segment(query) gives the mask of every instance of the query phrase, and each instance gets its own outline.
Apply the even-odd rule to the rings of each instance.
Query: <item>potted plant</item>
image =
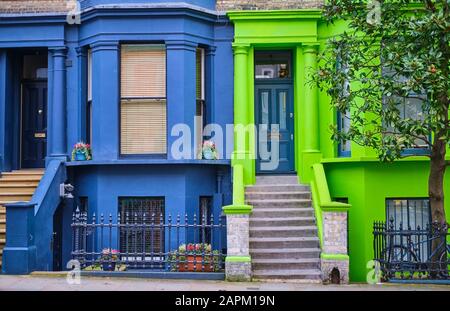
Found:
[[[117,260],[118,262],[118,251],[113,249],[103,249],[102,252],[102,256],[100,257],[100,261],[102,266],[102,270],[105,271],[115,271]]]
[[[212,272],[220,270],[218,262],[219,250],[212,250],[211,244],[201,243],[195,244],[189,243],[191,244],[183,244],[179,246],[177,250],[169,253],[170,271],[187,272]]]
[[[72,161],[81,161],[90,160],[92,159],[91,148],[89,144],[86,144],[82,142],[77,142],[79,143],[75,144],[72,153]]]
[[[202,158],[208,160],[216,160],[218,157],[215,143],[213,141],[207,140],[209,141],[204,141],[202,148]]]

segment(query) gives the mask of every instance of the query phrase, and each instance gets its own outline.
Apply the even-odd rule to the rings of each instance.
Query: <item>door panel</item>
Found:
[[[40,168],[45,166],[45,160],[47,144],[47,82],[28,82],[23,84],[22,95],[22,164],[22,168]]]
[[[255,109],[256,115],[256,122],[258,127],[257,156],[256,164],[258,173],[289,173],[294,172],[294,125],[292,84],[284,83],[282,84],[257,84],[255,88],[255,93],[256,105]],[[269,169],[267,169],[267,164],[273,161],[272,157],[268,158],[269,154],[266,154],[266,151],[274,153],[276,150],[276,146],[272,146],[272,142],[277,144],[279,153],[279,162],[276,168],[272,165],[268,165]],[[264,132],[264,128],[260,125],[267,125],[267,134]],[[262,166],[266,163],[266,167]]]

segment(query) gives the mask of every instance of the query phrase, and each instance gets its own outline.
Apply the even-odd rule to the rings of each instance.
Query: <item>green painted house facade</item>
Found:
[[[393,163],[380,163],[374,150],[348,142],[343,144],[331,140],[330,124],[340,123],[340,117],[330,104],[329,97],[310,82],[311,74],[318,67],[318,54],[325,49],[327,39],[340,33],[346,28],[344,24],[327,25],[322,19],[321,11],[314,9],[296,10],[250,11],[232,11],[227,14],[235,28],[234,51],[235,78],[234,113],[235,126],[245,126],[245,130],[235,135],[235,146],[233,162],[233,205],[223,208],[228,215],[251,213],[252,207],[245,203],[245,187],[254,184],[259,171],[257,138],[251,127],[262,123],[260,109],[262,98],[259,94],[261,75],[259,64],[269,64],[264,56],[275,55],[273,63],[282,63],[276,55],[285,55],[293,95],[288,98],[292,106],[291,117],[293,124],[291,131],[294,151],[286,154],[293,163],[293,172],[297,174],[300,183],[311,185],[313,202],[322,249],[322,260],[330,259],[336,261],[349,262],[349,280],[355,282],[365,282],[369,271],[368,264],[373,258],[373,222],[393,218],[397,224],[401,223],[414,227],[423,224],[429,220],[428,187],[429,163],[427,157],[411,156]],[[327,212],[347,213],[348,249],[346,253],[339,251],[324,252],[324,219],[323,214]],[[231,254],[227,260],[247,262],[252,260],[247,254]],[[450,198],[450,173],[445,176],[445,196]],[[445,206],[449,222],[450,202],[447,198]],[[267,73],[270,77],[272,73],[268,66]]]

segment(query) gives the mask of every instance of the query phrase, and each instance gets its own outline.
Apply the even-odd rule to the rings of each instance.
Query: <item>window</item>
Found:
[[[88,199],[89,198],[80,196],[78,199],[78,203],[76,208],[78,209],[80,213],[88,213],[89,209],[88,208]]]
[[[201,149],[202,151],[203,135],[203,127],[207,124],[206,117],[206,112],[205,89],[205,50],[202,48],[198,48],[196,51],[196,105],[195,128],[195,140],[197,148],[197,155],[198,159],[202,159]]]
[[[87,95],[86,116],[86,142],[90,144],[92,143],[92,51],[93,50],[89,49],[87,55]]]
[[[47,61],[48,63],[48,58],[47,54],[41,53],[35,55],[23,55],[23,70],[22,75],[23,79],[47,79],[48,75],[48,68]]]
[[[164,253],[164,227],[160,225],[164,224],[165,204],[165,199],[161,197],[121,197],[119,201],[120,222],[122,226],[120,228],[120,253],[129,253],[131,257],[129,260],[132,260],[133,254],[139,253],[154,254]],[[141,224],[154,225],[153,230],[149,227],[145,228]]]
[[[291,78],[291,55],[290,51],[281,52],[279,51],[275,52],[267,51],[257,51],[255,54],[255,79],[282,79]]]
[[[409,119],[419,121],[424,119],[424,111],[423,107],[426,102],[427,97],[425,93],[421,94],[410,92],[407,97],[402,97],[394,95],[390,96],[383,96],[383,106],[390,104],[395,104],[400,113],[400,118],[405,119]],[[415,139],[415,146],[411,149],[405,149],[403,154],[424,154],[429,152],[429,146],[426,141],[430,139],[424,136],[424,139],[418,138]],[[383,71],[383,75],[388,76],[394,76],[396,72],[384,66]],[[408,78],[400,76],[395,79],[399,83],[407,83]],[[391,127],[387,127],[388,130],[395,132],[395,129]]]
[[[422,230],[425,226],[431,222],[431,214],[429,200],[427,199],[387,199],[387,205],[386,218],[389,223],[392,219],[395,227],[397,230],[401,224],[405,230],[410,227],[412,229],[417,229],[419,226]]]
[[[404,230],[415,230],[420,228],[421,230],[426,229],[427,225],[431,223],[431,211],[429,201],[428,199],[387,199],[386,202],[387,207],[386,212],[387,226],[393,225],[395,230],[399,230],[400,226]],[[430,246],[428,242],[424,241],[420,242],[420,236],[414,235],[412,237],[412,242],[419,246],[421,250],[416,250],[416,254],[420,256],[419,260],[424,261],[428,259],[428,250]],[[394,245],[408,245],[407,236],[395,236],[393,241]]]
[[[212,205],[212,197],[208,196],[209,197],[200,197],[199,216],[200,217],[199,222],[202,225],[211,225]],[[211,243],[211,228],[206,228],[202,227],[200,228],[199,237],[199,241],[202,243]]]
[[[345,114],[338,111],[337,114],[338,126],[338,130],[345,133],[349,131],[351,122],[349,110],[346,110]],[[351,155],[351,141],[349,140],[341,140],[338,144],[338,155],[341,157],[350,157]]]
[[[166,110],[166,54],[164,45],[122,45],[121,50],[121,155],[165,155],[167,151]]]
[[[349,71],[348,64],[345,60],[345,55],[342,51],[338,54],[338,58],[336,63],[337,71],[342,73],[345,78],[342,87],[342,91],[340,95],[344,98],[348,97],[350,93],[350,82],[347,76]],[[351,117],[350,110],[348,109],[343,113],[337,110],[337,119],[338,131],[342,133],[348,133],[351,125]],[[341,140],[338,144],[338,157],[351,157],[351,141],[347,140]]]

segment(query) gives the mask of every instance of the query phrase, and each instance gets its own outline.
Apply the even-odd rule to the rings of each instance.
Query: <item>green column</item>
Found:
[[[304,44],[302,49],[303,53],[303,101],[302,101],[304,116],[301,120],[304,122],[303,129],[303,137],[304,141],[301,159],[301,169],[300,178],[302,182],[310,182],[312,177],[312,165],[319,162],[321,158],[319,132],[319,111],[318,88],[315,84],[310,82],[313,74],[317,71],[317,59],[318,43],[313,43],[311,44]]]
[[[253,136],[251,135],[252,131],[252,125],[250,124],[249,107],[250,104],[248,98],[249,98],[248,71],[247,73],[250,45],[234,45],[234,99],[234,124],[235,128],[234,139],[234,143],[233,166],[238,165],[242,165],[243,169],[243,176],[244,182],[246,185],[251,178],[252,170],[252,161],[250,157],[250,147],[254,143],[249,141]]]
[[[306,82],[304,90],[305,119],[305,127],[307,131],[305,137],[305,151],[319,151],[319,117],[318,94],[318,87],[315,85],[307,82],[311,80],[311,76],[317,69],[317,45],[307,45],[303,47],[304,61],[304,75],[305,73],[304,81]]]

